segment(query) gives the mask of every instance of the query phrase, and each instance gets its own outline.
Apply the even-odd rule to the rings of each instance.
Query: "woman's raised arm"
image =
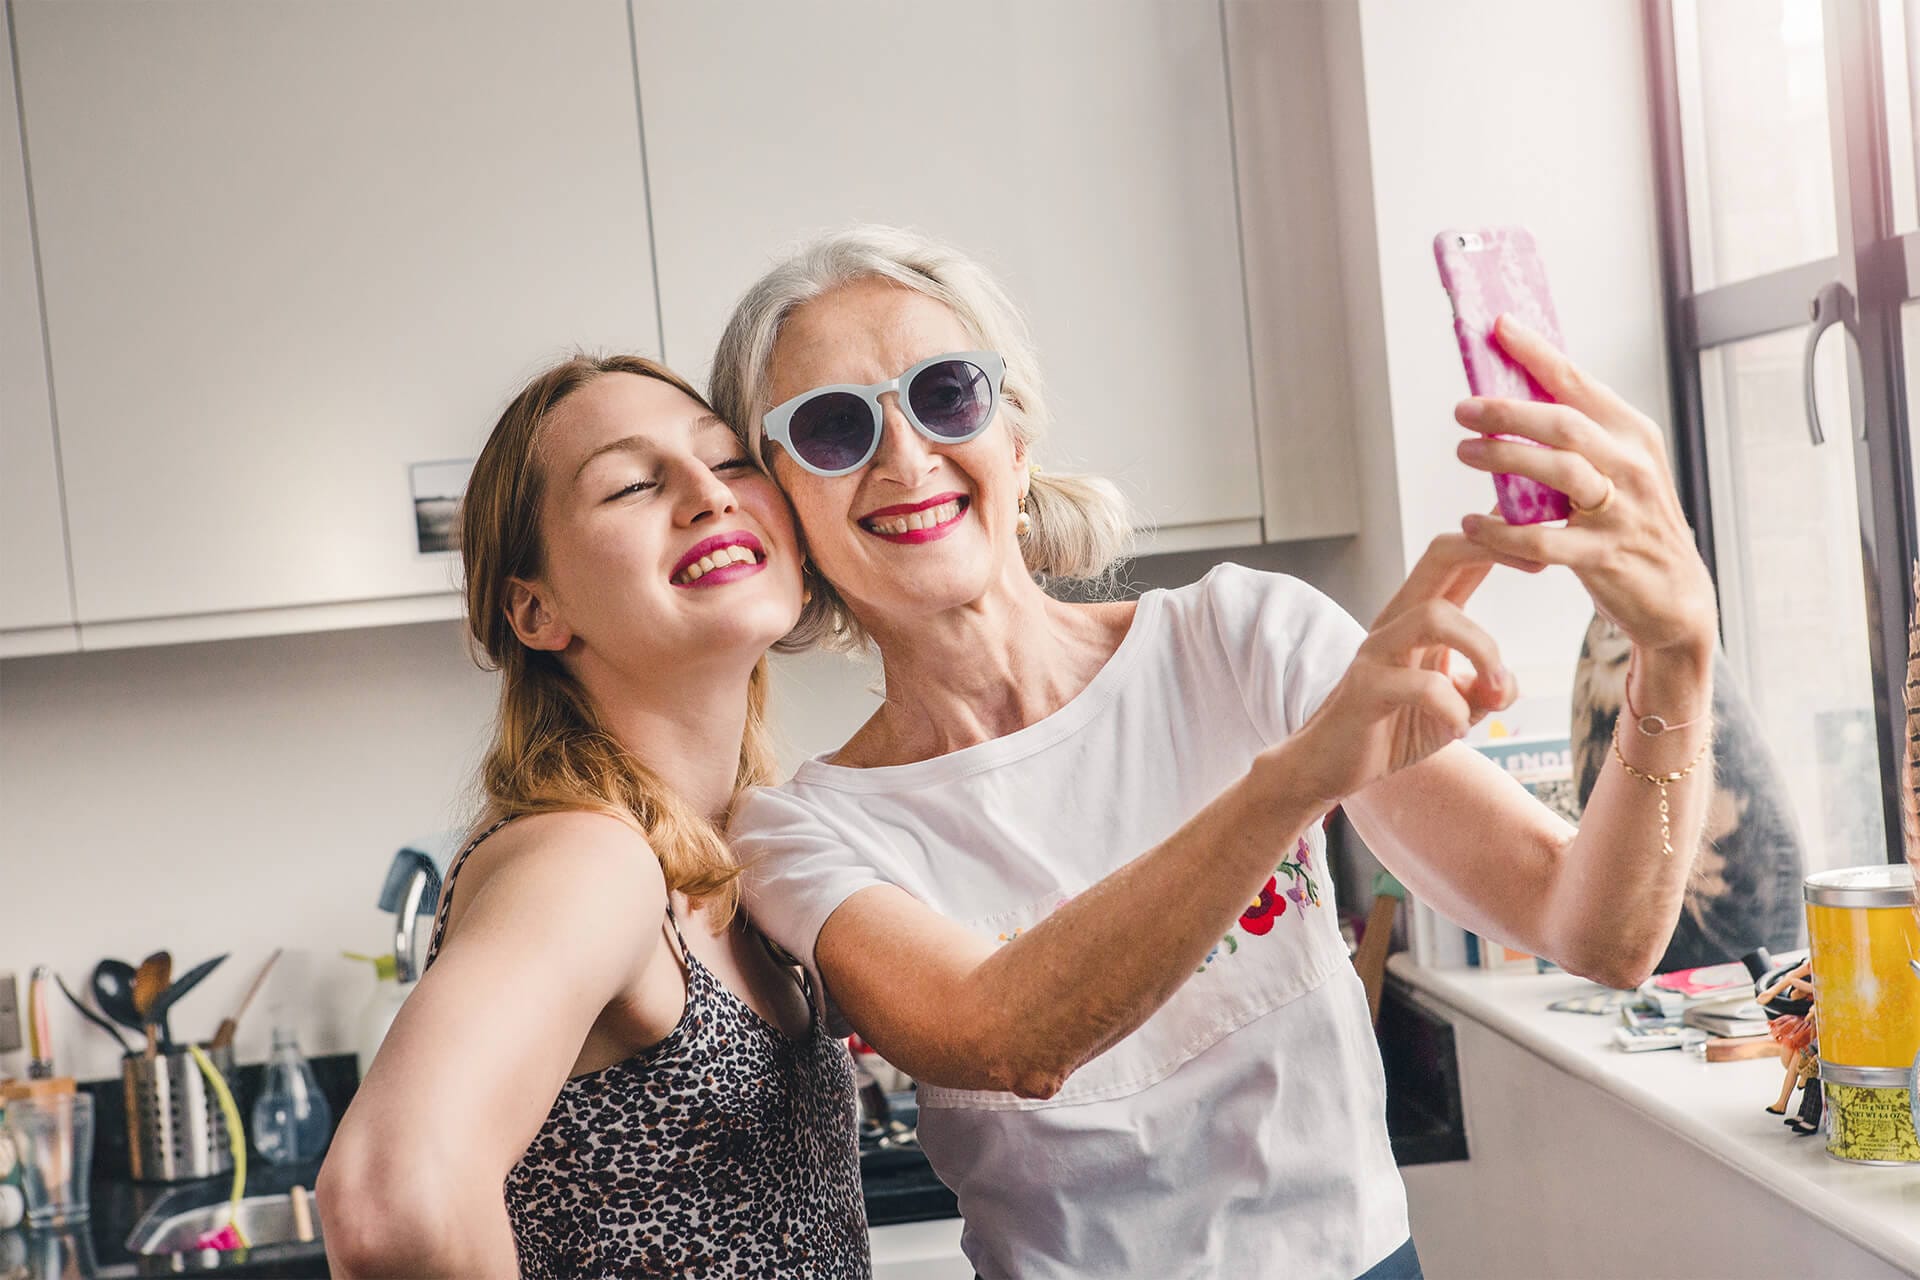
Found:
[[[849,896],[824,923],[814,949],[820,972],[853,1026],[891,1062],[932,1085],[1050,1097],[1083,1064],[1133,1031],[1174,993],[1254,898],[1302,832],[1347,795],[1456,741],[1476,719],[1512,701],[1492,639],[1460,610],[1494,560],[1456,535],[1435,544],[1376,622],[1345,675],[1305,727],[1255,758],[1250,770],[1159,845],[1133,859],[1003,946],[996,946],[894,887],[876,885]],[[1449,676],[1447,655],[1465,652],[1483,675]]]

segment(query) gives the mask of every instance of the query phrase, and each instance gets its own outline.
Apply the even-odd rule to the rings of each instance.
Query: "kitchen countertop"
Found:
[[[1710,1064],[1681,1049],[1626,1054],[1611,1043],[1615,1018],[1547,1010],[1550,1001],[1599,990],[1594,984],[1566,974],[1423,968],[1403,954],[1390,958],[1390,971],[1427,999],[1476,1022],[1644,1114],[1734,1170],[1813,1215],[1866,1250],[1903,1269],[1920,1273],[1920,1168],[1864,1167],[1827,1156],[1822,1138],[1793,1136],[1757,1103],[1776,1094],[1783,1072],[1776,1059]]]
[[[224,1201],[231,1188],[230,1173],[213,1178],[172,1184],[147,1184],[112,1178],[94,1181],[89,1224],[99,1280],[129,1277],[187,1274],[214,1274],[237,1277],[308,1277],[328,1274],[321,1243],[276,1245],[230,1253],[199,1251],[143,1258],[125,1248],[135,1224],[163,1198],[176,1192],[196,1205]],[[249,1163],[245,1195],[283,1194],[296,1184],[311,1188],[318,1176],[319,1160],[277,1167],[255,1159]]]
[[[125,1244],[136,1223],[163,1198],[178,1191],[198,1205],[226,1199],[232,1182],[229,1174],[190,1183],[134,1183],[125,1173],[123,1160],[105,1152],[106,1157],[92,1184],[90,1220],[87,1231],[99,1280],[194,1273],[239,1277],[297,1277],[326,1275],[323,1245],[275,1245],[234,1254],[190,1253],[144,1259],[129,1252]],[[860,1164],[869,1226],[884,1227],[958,1219],[954,1194],[942,1184],[916,1146],[863,1150]],[[313,1188],[320,1161],[278,1167],[256,1160],[249,1163],[246,1195],[282,1194],[296,1184]],[[340,1087],[337,1062],[320,1071],[325,1089],[343,1113],[352,1086]],[[891,1095],[896,1116],[910,1124],[918,1115],[910,1094]],[[957,1221],[951,1231],[939,1231],[940,1238],[957,1233]]]

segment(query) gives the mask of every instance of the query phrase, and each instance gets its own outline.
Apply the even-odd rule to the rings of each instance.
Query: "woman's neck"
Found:
[[[577,670],[577,676],[596,709],[604,728],[632,755],[698,812],[717,819],[724,814],[733,797],[748,708],[750,665],[743,671],[706,666],[679,669],[670,681],[656,671],[637,676],[600,666]]]
[[[1051,599],[1024,574],[1018,583],[932,617],[918,615],[907,625],[867,624],[883,659],[886,695],[882,707],[835,756],[835,762],[852,767],[875,767],[928,759],[1015,732],[1054,713],[1085,688],[1116,650],[1132,619],[1134,602],[1076,606]]]

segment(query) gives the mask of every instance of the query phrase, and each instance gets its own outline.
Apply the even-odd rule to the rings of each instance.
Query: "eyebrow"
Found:
[[[573,475],[573,481],[577,482],[591,464],[603,455],[614,452],[640,453],[654,449],[654,443],[648,436],[636,433],[626,436],[603,445],[589,453],[578,465]],[[731,431],[719,416],[709,413],[703,413],[690,424],[689,431],[695,437],[711,433],[716,428],[731,435]]]

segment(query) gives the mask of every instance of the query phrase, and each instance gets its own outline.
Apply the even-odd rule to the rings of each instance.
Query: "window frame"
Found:
[[[1719,580],[1700,363],[1703,351],[1808,324],[1817,317],[1818,296],[1838,284],[1839,322],[1859,359],[1849,362],[1850,393],[1863,436],[1850,424],[1825,423],[1827,445],[1850,443],[1853,453],[1887,860],[1904,860],[1899,785],[1907,734],[1905,704],[1915,542],[1912,442],[1909,435],[1902,308],[1920,298],[1920,231],[1898,233],[1892,199],[1885,79],[1876,0],[1822,0],[1823,31],[1839,249],[1837,255],[1702,290],[1694,290],[1673,0],[1642,0],[1649,84],[1677,487],[1699,549],[1715,579]],[[1920,32],[1908,29],[1910,47]]]

